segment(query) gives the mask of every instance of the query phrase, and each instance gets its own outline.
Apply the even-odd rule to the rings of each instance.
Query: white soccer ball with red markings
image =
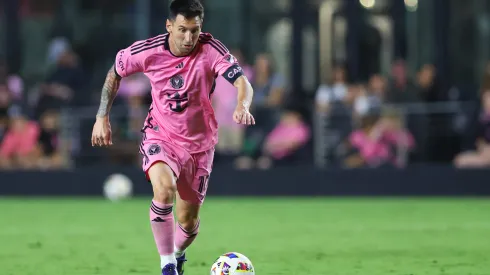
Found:
[[[131,197],[133,188],[133,184],[130,178],[125,175],[121,174],[114,174],[109,176],[105,182],[104,181],[103,192],[105,197],[112,201],[119,201]]]
[[[253,266],[251,261],[244,255],[236,252],[230,252],[220,256],[214,263],[211,268],[210,275],[255,275],[255,270]]]

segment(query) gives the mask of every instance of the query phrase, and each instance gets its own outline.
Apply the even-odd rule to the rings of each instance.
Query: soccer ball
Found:
[[[130,178],[122,174],[114,174],[109,176],[104,183],[103,192],[105,197],[112,201],[117,201],[128,198],[132,195],[132,190],[133,184]]]
[[[245,255],[235,252],[231,252],[222,255],[215,261],[211,268],[210,275],[255,275],[255,271],[253,266],[251,262]]]

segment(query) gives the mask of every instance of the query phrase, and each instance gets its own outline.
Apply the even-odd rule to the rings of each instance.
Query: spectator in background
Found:
[[[490,88],[486,88],[481,95],[482,109],[483,109],[482,113],[480,117],[479,130],[478,136],[476,142],[476,151],[464,152],[456,156],[454,160],[454,165],[458,168],[485,168],[490,167]]]
[[[334,119],[341,117],[348,117],[353,120],[356,121],[363,116],[372,110],[379,106],[377,98],[371,95],[362,83],[357,83],[348,85],[344,95],[338,100],[337,99],[329,103],[328,102],[329,106],[326,112]]]
[[[384,99],[385,89],[384,79],[379,74],[371,77],[369,85],[367,88],[361,83],[353,84],[346,84],[345,68],[339,66],[334,69],[334,77],[330,85],[320,85],[316,94],[315,103],[317,111],[330,114],[336,117],[341,116],[352,116],[356,118],[360,117],[367,113],[372,109],[379,108]]]
[[[18,101],[22,99],[23,97],[23,93],[24,85],[23,81],[18,75],[10,74],[9,73],[7,65],[5,61],[1,59],[0,60],[0,85],[5,85],[8,90],[10,97],[12,101]]]
[[[46,110],[57,110],[67,105],[75,105],[77,106],[84,105],[87,101],[89,97],[82,91],[85,86],[85,78],[77,56],[72,50],[67,49],[59,54],[57,62],[53,72],[48,77],[45,83],[40,86],[40,95],[37,108],[37,115],[39,116]]]
[[[414,148],[414,139],[408,130],[403,127],[403,124],[399,113],[389,110],[380,118],[375,114],[368,114],[361,119],[361,129],[354,131],[349,137],[350,153],[345,161],[345,165],[350,168],[363,167],[377,167],[384,166],[405,167],[407,158],[406,157],[408,152]]]
[[[234,122],[233,119],[233,115],[237,101],[237,97],[236,88],[221,76],[216,77],[216,86],[212,101],[216,117],[219,126],[218,133],[218,137],[219,141],[216,147],[217,152],[219,156],[235,156],[242,150],[244,132],[245,128],[241,125]],[[241,65],[244,74],[252,84],[253,82],[253,70],[251,66],[246,63],[240,50],[232,48],[231,53],[238,61]]]
[[[387,101],[391,103],[410,103],[419,101],[417,93],[408,77],[406,65],[404,60],[398,59],[392,64],[391,81],[389,90],[387,96]]]
[[[430,64],[424,64],[417,74],[416,83],[416,87],[418,91],[418,96],[426,102],[435,102],[440,100],[440,92],[438,84],[436,80],[436,69],[434,65]]]
[[[376,123],[378,122],[378,116],[375,114],[370,114],[361,118],[360,125],[360,129],[353,131],[348,138],[348,154],[344,161],[344,165],[349,168],[370,167],[375,167],[381,165],[388,156],[388,148],[380,143],[379,139],[374,136]]]
[[[381,105],[381,101],[374,95],[362,84],[357,84],[352,88],[356,90],[353,108],[354,108],[354,117],[357,118],[364,116],[370,112],[374,109],[378,109]]]
[[[19,106],[14,106],[9,109],[10,125],[0,145],[0,168],[9,169],[13,169],[17,168],[24,169],[30,169],[36,167],[37,155],[37,145],[40,132],[39,126],[34,122],[29,120],[25,114],[24,114]]]
[[[46,61],[46,64],[48,68],[56,67],[59,59],[64,53],[71,50],[71,45],[69,41],[66,37],[62,37],[58,36],[52,38],[48,46]]]
[[[254,71],[254,77],[252,83],[254,90],[254,100],[253,107],[256,109],[277,109],[281,107],[285,98],[286,88],[286,81],[282,75],[275,71],[272,59],[268,54],[263,53],[256,56]]]
[[[367,86],[360,84],[356,85],[353,87],[356,91],[353,107],[354,111],[354,118],[358,120],[365,115],[370,113],[373,111],[379,110],[384,102],[386,94],[385,87],[385,82],[384,78],[380,75],[374,75],[370,77],[369,82]]]
[[[418,147],[423,151],[423,155],[419,153],[414,157],[419,158],[423,156],[428,160],[434,162],[447,160],[452,158],[454,154],[447,147],[456,147],[459,142],[459,138],[455,137],[454,143],[456,146],[446,145],[451,138],[450,136],[444,136],[445,142],[441,142],[441,133],[448,133],[452,132],[452,123],[446,118],[448,114],[433,113],[429,112],[424,114],[411,114],[410,124],[414,134],[420,142]],[[415,80],[415,88],[420,99],[425,103],[431,103],[443,100],[436,77],[436,69],[434,65],[430,64],[424,64],[417,73]]]
[[[346,95],[348,87],[347,88],[346,72],[344,66],[336,66],[333,70],[333,77],[328,84],[323,84],[319,86],[317,90],[315,99],[316,105],[317,110],[321,112],[326,112],[332,102],[338,101],[342,101]]]
[[[379,74],[373,74],[369,79],[368,85],[367,89],[370,96],[371,96],[380,104],[385,102],[386,100],[387,87],[386,78]]]
[[[412,152],[415,146],[415,140],[413,136],[404,124],[404,120],[401,113],[398,110],[386,108],[379,122],[379,128],[382,133],[381,138],[390,148],[390,152],[392,153],[391,164],[399,168],[406,166],[410,152]]]
[[[357,118],[355,110],[355,104],[358,97],[361,91],[360,89],[360,85],[349,85],[344,96],[338,101],[334,101],[330,103],[327,112],[329,116],[329,129],[330,131],[334,130],[339,132],[343,139],[352,130],[352,126],[355,122]]]
[[[333,70],[332,76],[326,83],[319,86],[315,96],[315,106],[317,115],[321,117],[320,120],[325,120],[323,130],[326,141],[323,145],[325,148],[325,154],[331,164],[338,164],[339,160],[338,155],[342,153],[344,147],[342,143],[352,130],[354,114],[354,105],[359,93],[358,85],[349,85],[347,82],[346,71],[343,66],[337,65]]]
[[[61,152],[59,133],[58,113],[52,110],[48,110],[43,113],[40,119],[40,132],[38,140],[38,155],[37,166],[42,169],[53,169],[60,168],[64,165],[63,158]]]
[[[304,121],[300,112],[293,108],[291,108],[283,113],[279,122],[273,130],[267,136],[263,145],[262,157],[259,158],[257,162],[257,166],[262,169],[267,169],[274,163],[285,164],[294,162],[298,152],[301,148],[305,146],[309,139],[311,134],[309,126]]]

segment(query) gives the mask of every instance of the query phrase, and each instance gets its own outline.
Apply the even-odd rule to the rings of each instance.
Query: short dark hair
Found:
[[[170,11],[169,13],[170,19],[175,20],[178,15],[182,15],[186,18],[190,18],[198,16],[202,19],[204,18],[204,8],[200,1],[198,0],[173,0],[170,5]]]

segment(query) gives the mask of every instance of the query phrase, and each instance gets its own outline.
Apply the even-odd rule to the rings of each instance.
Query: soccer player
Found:
[[[201,32],[204,14],[204,8],[198,0],[174,0],[170,5],[170,16],[166,23],[167,33],[143,41],[139,41],[117,53],[115,63],[108,73],[102,90],[101,101],[92,133],[92,146],[108,146],[112,144],[109,113],[122,78],[141,71],[150,79],[152,87],[152,103],[142,131],[143,135],[139,150],[143,158],[143,169],[153,188],[154,195],[150,209],[151,226],[158,251],[161,257],[162,275],[184,274],[183,265],[186,260],[185,253],[186,249],[195,239],[200,227],[199,210],[204,200],[212,167],[215,145],[217,141],[217,124],[211,104],[215,78],[220,74],[238,89],[238,102],[233,117],[236,123],[248,125],[256,124],[249,110],[253,95],[253,89],[236,60],[222,43],[209,34]],[[174,199],[177,220],[174,224]]]

